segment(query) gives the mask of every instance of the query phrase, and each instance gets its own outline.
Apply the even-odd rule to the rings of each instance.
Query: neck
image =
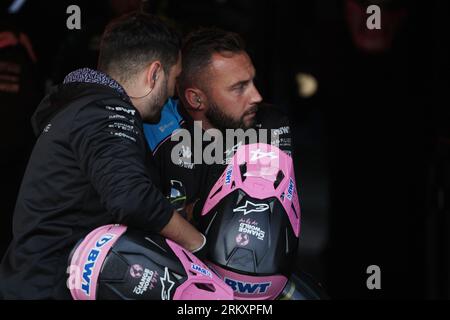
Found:
[[[142,103],[144,99],[140,98],[135,98],[140,96],[137,93],[136,86],[133,86],[128,83],[120,82],[119,83],[124,89],[129,98],[133,106],[137,109],[141,116],[142,118],[143,116],[143,108]]]
[[[132,105],[136,108],[140,115],[143,120],[145,118],[144,109],[142,101],[144,99],[137,99],[129,97],[132,103]]]
[[[186,111],[194,121],[201,121],[203,130],[214,129],[215,127],[211,125],[211,124],[204,114],[204,112],[200,111],[193,110],[189,108],[185,108]]]

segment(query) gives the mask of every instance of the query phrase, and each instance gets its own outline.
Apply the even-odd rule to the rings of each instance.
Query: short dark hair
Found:
[[[157,17],[140,11],[129,13],[114,20],[108,24],[102,37],[98,63],[98,69],[106,73],[113,73],[124,81],[131,76],[135,75],[145,64],[158,60],[160,60],[166,74],[177,61],[181,46],[181,39],[177,32]]]
[[[245,41],[236,33],[227,31],[213,27],[207,28],[200,28],[188,34],[183,41],[182,52],[182,72],[179,77],[179,91],[180,97],[184,96],[184,91],[195,81],[201,81],[200,76],[204,74],[206,69],[210,64],[214,53],[219,53],[219,54],[228,52],[235,53],[239,53],[245,51]]]

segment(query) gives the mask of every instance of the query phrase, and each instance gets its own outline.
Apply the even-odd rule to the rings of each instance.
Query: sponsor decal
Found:
[[[244,223],[240,223],[239,230],[237,230],[241,233],[248,234],[254,236],[259,240],[264,240],[265,235],[265,231],[261,230],[262,229],[256,226]]]
[[[248,234],[243,233],[239,233],[236,237],[236,243],[241,246],[245,246],[248,245],[249,241],[249,237]]]
[[[240,224],[241,223],[245,223],[251,225],[258,225],[258,222],[249,218],[243,219],[245,218],[243,218],[239,219]]]
[[[135,133],[137,131],[133,130],[135,129],[133,125],[130,125],[122,123],[114,122],[116,123],[110,124],[109,123],[108,128],[117,128],[117,129],[131,132]]]
[[[134,287],[133,292],[137,295],[141,295],[147,291],[148,289],[152,290],[155,286],[157,282],[158,273],[155,271],[150,270],[146,268],[145,269],[145,270],[140,271],[141,273],[141,279],[138,285]],[[131,273],[134,266],[138,266],[142,269],[143,268],[139,265],[135,265],[130,269],[130,273]]]
[[[233,167],[230,165],[227,170],[225,176],[225,184],[228,185],[231,183],[232,175],[233,171]]]
[[[130,114],[134,116],[136,111],[131,109],[126,108],[119,106],[112,107],[108,105],[104,107],[106,110],[115,111],[124,112],[128,114]]]
[[[263,212],[269,209],[269,205],[264,203],[258,204],[256,204],[252,202],[247,200],[245,204],[245,205],[242,206],[234,209],[233,212],[243,212],[244,216],[250,213],[255,212]]]
[[[52,124],[50,123],[48,124],[47,124],[43,131],[44,132],[46,133],[49,132],[50,128],[51,129]]]
[[[170,279],[170,275],[167,267],[165,267],[165,270],[164,277],[160,277],[161,285],[162,283],[161,298],[163,300],[170,300],[171,298],[171,291],[173,287],[175,284],[175,282]]]
[[[136,111],[134,110],[125,108],[120,106],[116,106],[115,109],[116,111],[120,111],[124,112],[128,114],[130,114],[134,116]]]
[[[158,129],[161,130],[159,131],[163,133],[166,129],[172,126],[173,126],[174,122],[173,119],[172,121],[166,124],[159,126]]]
[[[111,132],[113,135],[124,138],[128,139],[134,142],[136,142],[136,139],[135,138],[121,132]]]
[[[114,234],[105,234],[97,241],[93,248],[90,249],[87,259],[83,266],[82,283],[81,287],[82,291],[84,291],[86,295],[90,295],[91,282],[92,272],[99,257],[101,253],[101,249],[103,246],[114,238]]]
[[[108,118],[112,120],[115,119],[121,119],[128,120],[125,116],[116,114],[114,115],[110,115]]]
[[[259,159],[265,158],[267,157],[271,159],[275,159],[279,157],[273,151],[269,152],[264,152],[259,149],[258,149],[254,151],[251,151],[252,157],[251,156],[251,161],[255,161]]]
[[[289,184],[287,189],[286,198],[290,200],[291,202],[292,200],[294,189],[294,185],[295,185],[293,180],[292,179],[291,177],[289,180]]]
[[[224,282],[228,285],[236,292],[242,294],[261,294],[266,293],[268,289],[271,285],[273,283],[269,282],[257,283],[245,282],[225,277]]]
[[[142,266],[138,264],[135,264],[130,267],[130,275],[134,278],[138,278],[142,277],[143,273],[144,270]]]
[[[277,129],[272,130],[274,136],[275,135],[288,134],[290,131],[290,127],[288,126],[283,126],[285,127],[281,127]]]
[[[227,149],[224,153],[225,155],[224,164],[230,164],[233,156],[239,148],[244,143],[241,141],[229,149]]]
[[[191,265],[191,269],[203,275],[208,277],[212,277],[212,275],[210,271],[205,268],[193,263]]]

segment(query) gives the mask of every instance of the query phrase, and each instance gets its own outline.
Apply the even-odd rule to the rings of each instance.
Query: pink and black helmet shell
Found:
[[[292,158],[275,146],[260,143],[241,146],[222,175],[211,190],[202,211],[199,223],[201,231],[206,235],[208,243],[208,264],[234,291],[236,299],[275,299],[282,291],[292,270],[296,253],[300,228],[300,208]]]
[[[202,262],[189,252],[175,243],[156,234],[150,234],[130,229],[122,225],[106,225],[93,230],[77,245],[69,259],[69,277],[67,283],[74,300],[118,299],[149,300],[233,300],[233,291]]]

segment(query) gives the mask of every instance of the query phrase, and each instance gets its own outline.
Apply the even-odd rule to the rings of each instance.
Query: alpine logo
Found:
[[[232,182],[231,181],[233,171],[233,167],[230,165],[227,170],[225,176],[225,184],[228,185]]]
[[[261,294],[266,293],[268,289],[271,285],[273,283],[269,282],[257,283],[246,282],[243,282],[236,280],[228,278],[224,278],[225,283],[230,286],[233,290],[235,292],[242,294]]]
[[[89,252],[87,260],[83,267],[82,283],[81,288],[89,297],[90,294],[90,289],[91,283],[92,271],[99,256],[101,252],[101,248],[115,237],[113,234],[106,234],[99,239],[94,246]]]
[[[233,212],[243,212],[243,214],[244,216],[250,213],[255,212],[263,212],[269,209],[269,205],[264,203],[256,204],[252,202],[247,200],[245,204],[245,205],[242,206],[234,209]]]
[[[170,278],[169,272],[167,267],[165,267],[165,270],[164,277],[160,279],[162,285],[161,298],[163,300],[170,300],[171,298],[171,291],[173,287],[176,284]]]
[[[191,265],[191,269],[203,275],[208,277],[212,277],[212,275],[210,271],[196,264],[192,263]]]
[[[293,196],[294,188],[294,182],[291,177],[289,180],[288,190],[287,188],[287,193],[286,197],[291,201]]]

